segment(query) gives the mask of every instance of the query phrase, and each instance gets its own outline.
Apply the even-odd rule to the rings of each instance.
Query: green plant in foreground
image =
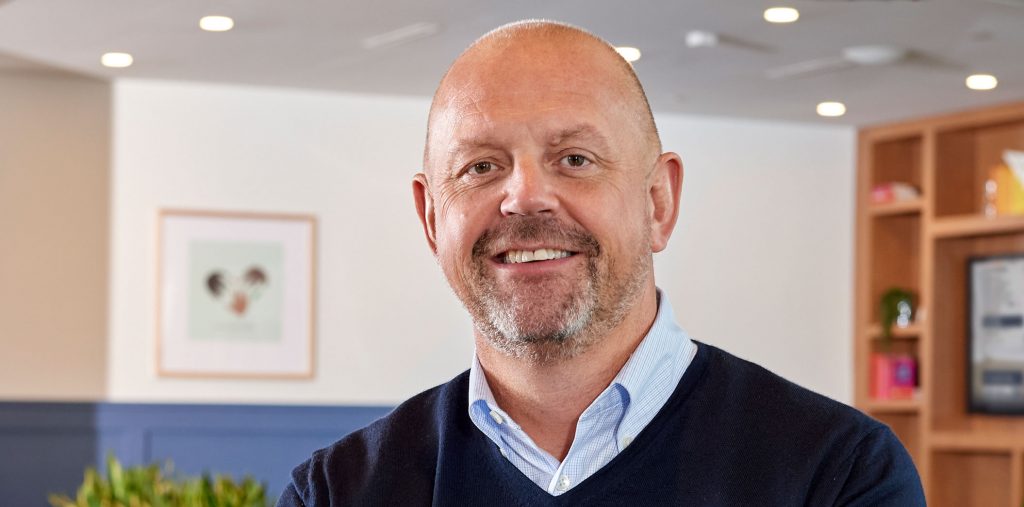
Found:
[[[266,507],[265,486],[247,475],[239,484],[229,477],[204,475],[198,478],[175,479],[168,477],[168,472],[153,464],[147,466],[123,467],[114,456],[108,455],[106,462],[106,477],[101,476],[93,466],[85,471],[83,483],[78,490],[74,500],[64,495],[50,495],[49,500],[52,507]]]

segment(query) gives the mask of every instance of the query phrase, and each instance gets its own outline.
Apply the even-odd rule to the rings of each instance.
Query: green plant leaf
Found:
[[[82,483],[74,500],[62,495],[49,495],[49,502],[54,507],[266,507],[265,485],[248,476],[238,483],[231,476],[205,474],[196,478],[172,478],[173,463],[167,461],[162,468],[156,464],[141,466],[123,467],[113,454],[108,454],[106,461],[106,477],[102,476],[94,467],[85,470]]]

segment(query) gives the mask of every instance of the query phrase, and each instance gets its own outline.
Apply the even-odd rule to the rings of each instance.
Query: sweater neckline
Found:
[[[526,505],[551,504],[584,504],[588,498],[597,497],[629,476],[628,470],[661,441],[667,423],[686,403],[694,389],[704,378],[711,354],[718,349],[695,340],[697,352],[669,399],[645,428],[634,438],[633,442],[603,467],[563,494],[554,496],[539,487],[510,462],[500,454],[498,447],[473,426],[473,444],[487,449],[482,453],[488,457],[487,462],[496,474],[496,479],[504,482],[512,494],[518,496]],[[469,418],[464,411],[462,417]]]

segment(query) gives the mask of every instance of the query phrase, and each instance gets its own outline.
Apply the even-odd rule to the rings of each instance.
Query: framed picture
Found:
[[[975,257],[968,259],[967,275],[969,300],[968,338],[967,343],[968,411],[1001,414],[1024,414],[1024,254]]]
[[[190,377],[310,378],[313,374],[316,224],[314,217],[298,215],[194,211],[166,209],[159,212],[158,237],[156,332],[157,372],[159,376]]]

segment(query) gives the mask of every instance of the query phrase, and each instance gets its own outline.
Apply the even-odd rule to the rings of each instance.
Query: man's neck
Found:
[[[653,324],[657,313],[657,294],[652,282],[648,287],[635,306],[616,327],[582,354],[573,358],[551,363],[540,364],[506,355],[490,346],[485,340],[477,337],[477,354],[496,402],[532,438],[535,443],[560,461],[564,459],[574,438],[576,426],[581,414],[613,380]]]

